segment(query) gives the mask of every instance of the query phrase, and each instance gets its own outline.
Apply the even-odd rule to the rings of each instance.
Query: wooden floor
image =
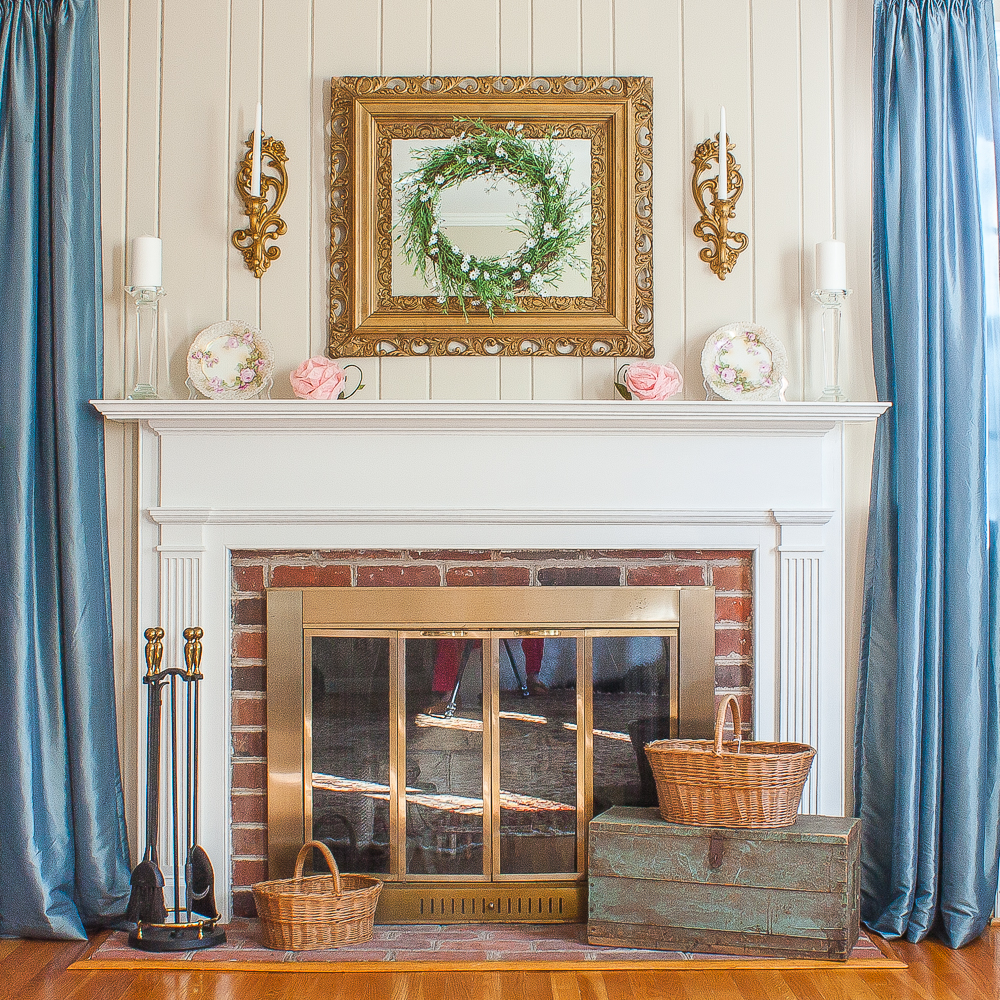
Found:
[[[893,950],[910,967],[902,971],[731,971],[627,973],[518,972],[504,973],[325,973],[321,974],[247,973],[67,972],[67,967],[87,948],[86,944],[0,941],[0,1000],[182,1000],[381,1000],[493,998],[497,1000],[718,1000],[904,1000],[995,1000],[1000,997],[1000,927],[997,923],[976,943],[956,952],[932,942],[915,946],[893,941]]]

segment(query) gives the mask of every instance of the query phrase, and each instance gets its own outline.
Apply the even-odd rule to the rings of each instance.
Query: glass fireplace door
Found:
[[[489,633],[457,630],[449,632],[400,633],[399,653],[403,668],[405,697],[402,701],[400,775],[399,816],[404,839],[405,877],[409,879],[487,879],[491,868],[487,804],[490,800],[491,781],[489,748],[492,731],[488,695],[484,712],[484,648],[489,651]]]
[[[492,770],[495,777],[492,803],[493,877],[499,881],[525,878],[574,879],[584,871],[584,749],[584,690],[578,679],[584,676],[584,633],[555,629],[494,632],[492,639],[492,715],[496,734],[492,748]]]

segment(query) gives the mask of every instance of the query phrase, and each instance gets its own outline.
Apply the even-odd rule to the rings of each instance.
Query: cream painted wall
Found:
[[[286,374],[327,342],[328,82],[334,75],[425,74],[649,75],[654,79],[654,255],[656,360],[674,362],[686,376],[686,399],[702,398],[700,354],[706,336],[724,323],[746,318],[764,324],[787,346],[791,399],[815,399],[822,387],[817,311],[812,302],[815,242],[836,235],[849,244],[851,298],[843,352],[850,398],[872,399],[869,296],[870,0],[428,0],[100,0],[102,79],[102,180],[105,283],[105,394],[122,397],[125,251],[133,236],[151,232],[164,240],[162,323],[173,345],[173,392],[181,396],[185,350],[198,331],[221,318],[245,319],[259,325],[276,349],[278,396],[290,396]],[[611,399],[615,359],[388,358],[363,360],[365,397],[391,399]],[[286,143],[290,184],[282,215],[289,227],[278,259],[258,282],[230,244],[230,233],[246,224],[232,183],[260,98],[265,131]],[[735,222],[751,239],[730,278],[721,283],[698,258],[689,165],[696,143],[716,132],[722,103],[746,184]],[[117,661],[128,728],[138,623],[134,614],[134,441],[124,429],[108,427],[108,468]],[[850,511],[848,651],[856,661],[861,568],[871,448],[869,433],[854,434],[847,484]]]

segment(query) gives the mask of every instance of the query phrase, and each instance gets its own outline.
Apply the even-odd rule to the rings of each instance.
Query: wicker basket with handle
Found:
[[[381,879],[360,875],[340,874],[335,860],[326,845],[318,841],[309,841],[303,845],[297,856],[293,878],[265,881],[252,886],[265,947],[278,950],[301,951],[328,949],[370,940],[373,934],[374,915],[382,884]],[[303,877],[304,862],[313,847],[323,855],[332,874]]]
[[[742,721],[736,696],[727,695],[720,704],[716,719],[714,740],[659,739],[646,745],[646,752],[656,783],[661,817],[668,822],[693,825],[742,828],[776,828],[794,824],[804,784],[815,756],[815,750],[810,746],[796,743],[743,741],[740,737]],[[736,739],[723,743],[723,729],[727,711],[731,711]]]

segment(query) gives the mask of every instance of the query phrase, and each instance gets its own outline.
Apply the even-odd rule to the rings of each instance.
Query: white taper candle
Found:
[[[259,197],[261,193],[261,142],[262,120],[262,107],[259,101],[257,105],[252,151],[251,192],[251,196]]]
[[[728,200],[728,148],[725,107],[721,106],[720,113],[719,152],[718,160],[719,164],[719,176],[717,190],[719,200]]]

